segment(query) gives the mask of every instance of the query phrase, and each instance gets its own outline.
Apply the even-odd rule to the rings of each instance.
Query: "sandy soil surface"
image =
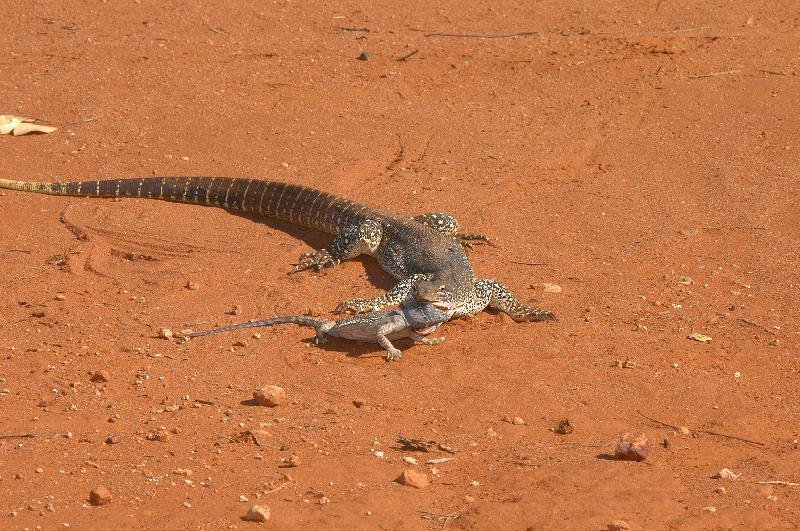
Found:
[[[267,526],[357,529],[601,529],[620,519],[634,528],[797,529],[800,521],[800,408],[798,404],[798,157],[800,129],[800,18],[797,3],[589,2],[449,2],[437,7],[418,1],[309,7],[308,2],[14,2],[4,5],[0,113],[31,116],[60,127],[52,135],[2,137],[2,177],[36,180],[100,179],[156,175],[222,175],[281,180],[320,188],[402,213],[451,212],[467,230],[492,235],[499,245],[470,252],[477,274],[502,280],[524,300],[556,311],[558,322],[520,324],[488,312],[444,325],[444,345],[408,347],[401,362],[387,363],[378,347],[334,341],[322,348],[310,344],[311,331],[291,326],[203,338],[185,345],[158,337],[160,329],[200,328],[287,313],[328,314],[342,298],[377,295],[393,283],[371,259],[355,260],[322,274],[285,274],[300,253],[326,245],[327,236],[218,209],[153,201],[62,198],[6,191],[0,194],[0,516],[1,528],[252,528],[239,518],[255,503],[272,509]],[[607,459],[623,432],[647,435],[651,451],[644,463]],[[270,383],[285,388],[289,400],[277,409],[249,405],[253,390]],[[434,441],[455,452],[402,450],[397,435]],[[420,490],[393,481],[406,468],[426,474],[430,485]],[[111,491],[111,504],[91,506],[88,493],[100,485]],[[575,429],[566,436],[552,431],[566,417]],[[708,344],[687,338],[694,331],[714,338]],[[723,467],[739,479],[712,478]],[[91,381],[96,371],[106,371],[107,382]]]

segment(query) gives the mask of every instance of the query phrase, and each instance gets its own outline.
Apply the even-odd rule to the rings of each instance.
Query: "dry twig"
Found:
[[[670,424],[664,422],[653,418],[646,415],[640,411],[636,410],[638,414],[646,419],[666,427],[668,427],[674,430],[679,431],[680,431],[680,427]]]
[[[466,38],[493,39],[512,38],[535,35],[539,32],[531,31],[527,31],[502,34],[483,34],[461,33],[451,33],[431,31],[413,27],[409,30],[425,33],[424,37],[443,37]]]
[[[742,437],[738,436],[721,433],[709,430],[699,430],[700,433],[704,433],[715,436],[736,440],[747,443],[752,445],[761,446],[765,446],[765,443]]]
[[[741,72],[741,69],[731,69],[733,70],[722,71],[696,75],[688,77],[691,79],[696,79],[712,77],[718,76],[729,75]]]
[[[697,430],[698,433],[704,433],[715,436],[736,440],[758,446],[765,446],[765,443],[742,437],[709,430]],[[680,427],[655,419],[644,414],[640,411],[637,411],[637,413],[648,420],[680,432]]]
[[[400,56],[396,58],[396,61],[400,62],[404,62],[418,53],[419,53],[419,49],[414,49],[414,50],[404,55]]]
[[[27,433],[23,434],[0,434],[0,439],[7,439],[28,438],[32,438],[36,437],[36,433]]]
[[[758,484],[767,485],[774,485],[795,486],[800,486],[800,483],[784,481],[776,480],[771,480],[767,481],[759,481]]]
[[[778,335],[775,331],[770,329],[751,320],[743,317],[738,318],[740,321],[760,329],[765,331],[773,335]]]

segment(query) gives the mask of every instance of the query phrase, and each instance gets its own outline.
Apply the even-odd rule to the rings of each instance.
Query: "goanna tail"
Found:
[[[282,316],[268,319],[252,321],[203,331],[189,333],[181,336],[185,338],[190,338],[204,336],[232,331],[249,328],[266,327],[283,324],[294,324],[314,328],[319,332],[320,328],[328,322],[324,319],[307,316]]]
[[[110,198],[145,198],[213,206],[284,220],[294,224],[336,234],[344,227],[354,222],[353,217],[367,212],[370,208],[326,192],[303,186],[266,180],[223,177],[147,177],[142,178],[64,182],[40,182],[0,179],[0,188],[53,195]]]

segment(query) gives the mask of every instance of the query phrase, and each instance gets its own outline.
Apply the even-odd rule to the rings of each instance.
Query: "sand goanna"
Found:
[[[364,312],[398,304],[408,297],[414,285],[428,283],[434,286],[444,285],[457,316],[475,314],[488,307],[504,312],[518,322],[550,320],[556,318],[551,311],[530,307],[517,300],[508,288],[495,279],[477,279],[461,242],[487,239],[479,235],[460,233],[458,221],[448,214],[434,213],[408,217],[365,205],[325,192],[298,185],[255,179],[220,177],[149,177],[144,178],[64,182],[40,182],[0,179],[0,188],[54,195],[88,197],[136,197],[215,206],[234,211],[253,213],[334,234],[334,239],[327,248],[302,255],[294,271],[309,269],[320,270],[361,254],[373,255],[385,271],[400,281],[383,295],[370,299],[353,298],[342,302],[336,310]]]

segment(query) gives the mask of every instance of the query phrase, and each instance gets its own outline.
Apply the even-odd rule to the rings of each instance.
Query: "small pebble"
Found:
[[[63,293],[57,293],[54,298],[57,300],[62,301],[63,301],[67,298],[66,297]]]
[[[613,521],[606,526],[609,531],[623,531],[630,530],[631,526],[626,521],[617,519]]]
[[[198,290],[199,288],[199,284],[193,281],[188,281],[185,286],[187,289],[192,290]]]
[[[186,508],[190,508],[192,507],[191,503],[187,502],[183,502],[183,504]]]
[[[253,398],[256,404],[258,405],[270,407],[276,407],[284,404],[286,400],[286,393],[284,389],[278,386],[269,385],[253,391]]]
[[[554,433],[561,435],[566,435],[571,434],[574,430],[573,426],[568,418],[565,418],[560,421],[558,425],[553,429]]]
[[[371,59],[371,55],[370,52],[366,51],[362,51],[360,55],[356,58],[359,60],[363,61],[367,61]]]
[[[523,419],[520,417],[517,416],[513,418],[511,422],[514,425],[524,425],[525,423],[524,419]]]
[[[104,505],[110,503],[112,500],[112,496],[110,491],[105,487],[101,486],[97,487],[90,492],[89,499],[90,504],[96,506]]]
[[[720,486],[713,491],[716,493],[722,495],[727,495],[727,492],[725,488],[726,487]]]
[[[146,440],[153,441],[164,442],[170,440],[170,433],[163,429],[160,430],[148,432],[146,436]]]
[[[712,506],[707,506],[702,508],[703,511],[711,512],[713,513],[717,511],[716,507]]]
[[[410,469],[405,469],[396,479],[395,481],[403,485],[419,489],[426,488],[429,484],[429,480],[426,474]]]
[[[174,335],[171,329],[167,328],[160,328],[158,334],[160,338],[165,339],[171,339],[175,336]]]
[[[615,449],[614,458],[620,460],[639,461],[643,461],[649,456],[649,447],[647,437],[643,434],[634,438],[628,433],[624,433],[619,440]]]
[[[678,430],[681,435],[686,436],[691,436],[692,434],[691,430],[684,426],[679,426],[679,428]]]
[[[356,399],[354,400],[353,401],[353,405],[358,408],[361,408],[365,406],[366,405],[366,401],[362,399]]]
[[[111,377],[109,371],[102,369],[93,373],[90,379],[91,382],[100,383],[104,383],[109,381]]]
[[[240,495],[239,498],[239,502],[245,502],[249,501],[247,497],[244,495]]]
[[[718,479],[727,479],[732,481],[738,479],[742,474],[736,474],[728,468],[723,468],[712,477]]]
[[[248,510],[246,514],[242,516],[242,520],[254,522],[266,522],[270,517],[270,508],[254,505]]]
[[[292,467],[296,467],[301,466],[302,462],[301,458],[297,455],[296,454],[292,454],[289,459],[288,464]]]
[[[109,445],[118,444],[121,442],[121,439],[116,436],[110,435],[106,438],[105,443]]]
[[[405,462],[405,463],[413,465],[417,465],[418,463],[417,459],[413,457],[409,456],[406,456],[401,459]]]

